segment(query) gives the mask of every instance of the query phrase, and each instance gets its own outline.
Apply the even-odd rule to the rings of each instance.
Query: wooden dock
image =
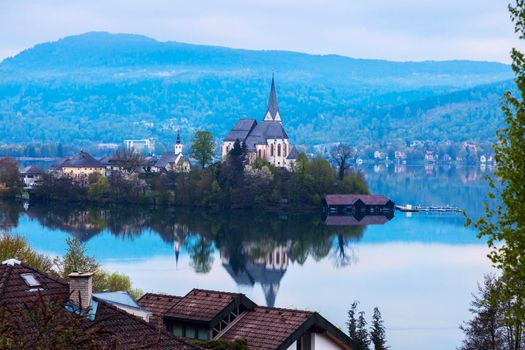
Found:
[[[395,208],[400,211],[403,212],[427,212],[450,213],[463,213],[463,210],[457,207],[447,206],[418,206],[420,205],[413,206],[409,204],[405,205],[396,205]]]

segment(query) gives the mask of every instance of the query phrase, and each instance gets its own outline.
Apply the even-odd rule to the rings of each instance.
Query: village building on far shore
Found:
[[[37,166],[33,165],[30,165],[21,170],[20,174],[21,174],[25,189],[26,188],[33,188],[40,181],[45,173],[42,169]]]
[[[160,158],[151,164],[151,171],[154,172],[168,171],[179,172],[189,172],[191,168],[191,164],[188,158],[183,155],[183,145],[181,142],[180,135],[178,132],[174,148],[174,152],[166,152],[162,154]]]
[[[132,152],[141,153],[139,154],[148,153],[153,153],[155,149],[155,140],[153,139],[137,139],[133,140],[129,139],[128,140],[124,140],[124,147],[127,151]]]
[[[61,161],[56,168],[60,175],[69,177],[75,181],[83,183],[87,181],[88,177],[92,174],[97,174],[104,176],[106,172],[106,166],[86,152],[82,150],[81,152],[74,156],[69,157]]]
[[[245,144],[248,151],[249,162],[252,163],[257,159],[264,159],[274,166],[291,169],[296,160],[298,152],[292,147],[287,134],[282,124],[282,120],[278,106],[274,76],[272,80],[267,109],[264,115],[263,121],[259,122],[255,119],[239,119],[232,129],[223,140],[221,148],[221,159],[224,160],[233,148],[236,141],[238,141]]]

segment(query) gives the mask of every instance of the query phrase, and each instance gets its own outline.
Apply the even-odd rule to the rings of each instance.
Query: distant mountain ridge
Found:
[[[358,59],[337,55],[314,55],[289,51],[256,50],[234,49],[225,47],[189,44],[176,42],[160,42],[144,36],[128,34],[111,34],[104,32],[91,32],[80,35],[71,36],[52,42],[37,45],[1,62],[0,71],[5,72],[12,70],[37,70],[77,69],[103,67],[138,68],[144,67],[157,68],[161,66],[180,66],[225,67],[237,69],[258,68],[273,70],[310,70],[313,75],[318,68],[323,72],[343,71],[350,76],[374,76],[378,75],[401,76],[408,74],[486,75],[505,77],[509,78],[510,66],[500,63],[459,60],[448,61],[398,62],[382,60]]]
[[[502,121],[495,117],[499,112],[499,103],[496,98],[507,88],[511,87],[512,71],[508,65],[493,62],[457,61],[393,62],[381,60],[358,59],[335,55],[313,55],[288,51],[261,51],[171,42],[160,42],[141,35],[91,32],[37,45],[0,62],[0,134],[6,142],[23,142],[59,139],[64,142],[120,142],[123,138],[153,136],[166,143],[170,142],[174,128],[182,128],[186,138],[196,129],[208,127],[220,138],[239,116],[261,117],[266,100],[271,72],[275,70],[278,93],[284,121],[291,136],[301,143],[309,144],[337,140],[360,143],[405,137],[422,138],[476,139],[491,136]],[[441,122],[444,116],[425,112],[426,108],[445,111],[452,102],[466,105],[464,110],[452,112],[466,121],[479,119],[486,124],[481,134],[476,130],[457,130],[448,135]],[[425,123],[436,126],[439,130],[425,131]],[[376,133],[374,123],[384,130]],[[445,121],[455,120],[449,114]],[[49,122],[55,123],[55,129],[50,128]]]

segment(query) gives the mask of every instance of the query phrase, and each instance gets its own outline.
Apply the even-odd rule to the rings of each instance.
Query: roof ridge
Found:
[[[171,295],[172,294],[158,293],[148,292],[144,294],[138,299],[137,298],[137,302],[143,299],[144,297],[149,296],[155,296],[177,298],[182,298],[181,296]]]
[[[258,308],[267,309],[271,310],[280,311],[292,312],[296,312],[308,314],[313,314],[318,312],[315,311],[304,310],[298,309],[286,308],[278,307],[260,306],[259,305],[255,307]]]
[[[217,290],[209,289],[193,288],[187,295],[191,293],[193,291],[207,292],[218,293],[234,295],[244,295],[243,293],[235,292],[230,292]]]

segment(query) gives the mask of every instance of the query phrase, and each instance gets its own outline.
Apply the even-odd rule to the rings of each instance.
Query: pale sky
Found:
[[[406,61],[461,59],[508,62],[510,47],[523,45],[517,42],[508,13],[507,0],[148,0],[0,0],[0,61],[38,43],[56,40],[65,36],[91,31],[101,31],[142,34],[159,40],[218,45],[237,48],[290,50],[318,54],[332,53],[359,58],[371,58]]]

